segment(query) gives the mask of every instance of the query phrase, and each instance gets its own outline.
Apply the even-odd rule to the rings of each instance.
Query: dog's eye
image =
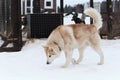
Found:
[[[51,57],[51,55],[48,56]]]
[[[49,50],[52,52],[53,52],[53,49]]]

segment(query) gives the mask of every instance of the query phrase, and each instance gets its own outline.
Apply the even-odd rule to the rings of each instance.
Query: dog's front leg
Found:
[[[73,51],[69,51],[71,52],[68,51],[66,52],[65,53],[66,62],[65,63],[62,67],[63,68],[65,68],[70,64],[72,56]]]

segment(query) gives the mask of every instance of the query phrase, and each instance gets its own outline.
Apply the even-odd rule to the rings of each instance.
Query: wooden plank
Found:
[[[12,48],[0,48],[0,52],[11,52],[12,51],[13,52],[20,51],[20,49],[14,47]]]

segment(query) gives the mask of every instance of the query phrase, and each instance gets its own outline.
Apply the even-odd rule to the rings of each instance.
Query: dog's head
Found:
[[[54,44],[51,44],[43,46],[46,54],[47,59],[47,63],[45,64],[49,64],[53,62],[55,58],[57,58],[60,54],[61,49],[60,49],[58,45]]]

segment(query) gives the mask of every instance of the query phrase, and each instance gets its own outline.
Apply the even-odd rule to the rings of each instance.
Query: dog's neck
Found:
[[[62,50],[60,46],[59,46],[57,42],[52,42],[57,46],[58,46],[60,52]]]

